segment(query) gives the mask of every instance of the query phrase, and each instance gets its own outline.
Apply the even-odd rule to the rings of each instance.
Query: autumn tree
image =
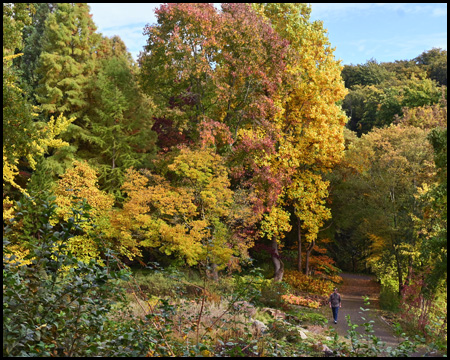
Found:
[[[80,117],[82,108],[86,105],[84,90],[88,78],[93,72],[94,67],[93,54],[93,43],[96,37],[94,33],[96,28],[89,14],[89,8],[87,4],[60,3],[54,12],[49,14],[45,22],[45,27],[42,39],[43,45],[36,71],[41,77],[36,93],[36,97],[42,108],[47,114],[62,113],[71,116]],[[82,120],[78,118],[77,123]]]
[[[253,207],[257,218],[276,204],[282,189],[281,182],[284,177],[281,168],[272,167],[267,161],[267,154],[275,154],[278,135],[278,130],[273,121],[275,115],[279,110],[272,99],[279,89],[284,66],[283,62],[286,43],[274,32],[269,23],[256,13],[247,4],[223,4],[219,14],[211,4],[165,4],[157,11],[158,21],[157,25],[147,27],[146,32],[149,38],[145,51],[140,56],[142,82],[145,90],[151,95],[162,110],[158,122],[159,129],[178,133],[191,142],[212,149],[222,156],[230,168],[233,188],[240,189],[249,196],[247,203]]]
[[[149,42],[139,59],[142,68],[141,75],[144,89],[153,96],[168,117],[172,119],[180,130],[187,129],[199,139],[200,126],[212,128],[225,124],[236,141],[238,130],[248,125],[255,126],[276,110],[270,98],[280,83],[285,43],[279,40],[269,24],[265,22],[245,4],[223,4],[221,14],[210,4],[170,4],[161,6],[156,12],[158,19],[157,25],[145,27]],[[247,40],[252,39],[250,48]]]
[[[20,173],[24,167],[34,169],[40,158],[52,148],[60,148],[68,144],[57,137],[63,133],[74,119],[67,119],[61,115],[57,117],[51,117],[46,124],[36,121],[36,118],[39,114],[40,110],[31,104],[27,94],[21,87],[18,73],[12,62],[13,58],[21,57],[21,53],[13,56],[12,51],[22,49],[21,32],[25,24],[29,23],[30,9],[24,4],[15,4],[18,6],[11,6],[11,4],[4,4],[4,25],[3,29],[4,43],[4,54],[10,54],[3,57],[3,189],[5,198],[9,209],[12,204],[8,197],[14,193],[14,188],[24,194],[27,179]]]
[[[33,204],[29,200],[26,173],[23,169],[35,169],[38,161],[52,148],[58,148],[68,145],[58,137],[60,136],[74,119],[68,119],[61,115],[56,118],[52,116],[45,125],[35,120],[40,110],[32,105],[27,94],[22,88],[17,69],[13,64],[13,59],[22,56],[22,54],[12,55],[13,50],[22,50],[21,34],[24,24],[29,23],[29,17],[30,9],[27,4],[3,4],[4,25],[3,30],[4,44],[3,53],[7,55],[3,57],[3,211],[3,221],[10,221],[21,208],[17,201],[28,202],[31,211],[24,211],[28,216],[16,226],[22,227],[27,235],[30,228],[26,226],[26,222],[33,223]],[[11,238],[12,242],[6,246],[20,259],[27,255],[26,241],[15,233]]]
[[[91,258],[100,259],[101,255],[99,251],[100,245],[96,243],[102,238],[105,244],[100,244],[107,248],[112,248],[132,258],[132,250],[137,251],[133,247],[131,250],[124,244],[116,244],[110,243],[106,244],[106,239],[109,233],[110,223],[109,218],[114,200],[113,196],[99,189],[97,172],[84,161],[75,161],[71,167],[67,169],[58,182],[55,191],[56,198],[55,202],[58,207],[56,211],[57,218],[53,219],[54,223],[59,222],[61,218],[66,222],[72,214],[72,209],[81,209],[84,202],[90,207],[90,221],[81,225],[83,232],[71,238],[67,248],[70,251],[79,259],[88,262]]]
[[[300,224],[298,239],[299,248],[298,263],[299,271],[302,271],[301,260],[301,231],[305,232],[308,245],[307,260],[312,250],[319,229],[330,216],[330,211],[324,206],[324,201],[328,195],[327,188],[328,183],[321,176],[340,161],[343,149],[343,128],[347,119],[337,103],[342,100],[346,92],[340,76],[341,67],[335,59],[321,22],[309,22],[310,8],[304,4],[254,4],[255,8],[271,21],[273,27],[278,34],[290,44],[286,59],[287,66],[282,89],[277,100],[282,109],[277,118],[277,125],[281,133],[279,140],[279,149],[276,155],[285,169],[291,169],[286,193],[289,202],[293,204]]]
[[[238,259],[248,257],[247,250],[249,245],[243,241],[242,237],[237,236],[236,231],[231,225],[235,225],[239,213],[233,206],[235,199],[229,183],[228,172],[223,162],[223,158],[209,149],[191,149],[184,147],[168,166],[171,182],[158,175],[146,171],[140,172],[129,169],[123,188],[127,195],[122,211],[116,212],[113,223],[123,237],[138,237],[141,248],[157,248],[167,255],[172,255],[182,259],[189,265],[201,264],[210,270],[210,275],[217,280],[219,270],[227,266],[236,267]]]
[[[143,86],[165,110],[163,115],[193,142],[200,141],[204,145],[211,146],[227,160],[234,189],[241,186],[252,191],[255,212],[261,215],[271,213],[272,207],[282,203],[281,195],[290,182],[295,171],[316,176],[336,162],[342,149],[342,133],[345,117],[336,102],[343,99],[344,87],[339,75],[340,68],[334,57],[320,22],[309,23],[309,7],[300,4],[270,5],[223,4],[221,14],[208,4],[172,4],[163,6],[157,11],[158,21],[157,25],[147,27],[148,43],[140,58]],[[325,212],[317,211],[314,224],[304,225],[313,231],[324,221],[319,219]],[[289,224],[279,224],[281,228],[287,229]],[[267,224],[277,222],[266,218]]]
[[[60,3],[45,17],[43,33],[40,39],[42,46],[33,74],[34,79],[39,81],[34,93],[37,103],[41,106],[43,114],[40,119],[43,123],[47,122],[50,116],[56,116],[62,113],[66,116],[74,116],[75,120],[68,128],[63,137],[70,145],[53,151],[38,164],[38,169],[33,175],[36,186],[53,186],[58,176],[63,174],[66,168],[70,167],[75,158],[78,149],[90,141],[91,137],[84,113],[89,103],[87,87],[89,77],[93,75],[95,66],[94,57],[95,47],[100,35],[95,33],[96,28],[89,14],[89,8],[87,4],[77,3]]]
[[[367,260],[371,267],[383,281],[387,281],[391,273],[395,274],[397,287],[399,293],[411,275],[414,268],[418,266],[418,259],[420,255],[420,239],[414,229],[413,218],[423,218],[423,210],[416,198],[419,189],[432,181],[434,170],[431,145],[426,140],[429,131],[409,126],[392,125],[384,129],[375,129],[363,136],[349,150],[352,166],[357,172],[350,175],[347,181],[351,181],[351,185],[355,191],[362,195],[358,209],[362,209],[364,215],[356,225],[356,228],[360,227],[360,234],[364,234],[370,241],[370,253]],[[347,202],[347,211],[354,211],[355,203]]]

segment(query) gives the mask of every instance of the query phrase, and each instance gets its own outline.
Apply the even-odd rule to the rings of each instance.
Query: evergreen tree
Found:
[[[89,8],[87,4],[79,3],[59,3],[55,12],[49,15],[46,21],[42,40],[43,44],[36,71],[38,76],[42,76],[36,91],[36,98],[42,104],[42,108],[46,114],[52,114],[62,112],[66,115],[77,117],[76,125],[80,125],[80,119],[83,109],[88,104],[85,95],[85,87],[88,81],[88,77],[93,74],[94,66],[93,50],[98,34],[94,33],[96,28],[89,14]]]
[[[23,52],[23,56],[18,58],[19,67],[22,73],[22,77],[24,82],[24,85],[29,93],[34,92],[39,82],[39,78],[36,72],[39,57],[42,51],[42,45],[43,47],[42,39],[45,27],[45,22],[50,13],[54,12],[56,8],[56,3],[36,3],[34,6],[36,10],[31,19],[31,24],[24,27],[23,32],[23,41],[24,45]]]
[[[22,38],[22,33],[24,26],[29,25],[31,21],[30,15],[35,9],[30,3],[3,3],[3,57],[14,54],[15,49],[23,49]]]
[[[104,189],[111,191],[118,192],[124,178],[126,169],[130,167],[152,167],[150,162],[155,152],[156,135],[151,129],[153,124],[152,117],[152,105],[147,97],[141,93],[134,75],[131,70],[127,52],[113,47],[111,53],[123,54],[100,61],[98,74],[92,83],[92,92],[93,96],[91,106],[88,115],[91,125],[91,133],[94,140],[90,145],[79,152],[79,156],[88,160],[97,167],[100,173],[99,178],[100,186]],[[117,38],[112,44],[118,44]]]
[[[48,119],[49,115],[62,113],[67,116],[76,118],[64,135],[64,140],[68,141],[70,145],[55,151],[38,165],[38,174],[32,179],[32,183],[40,184],[42,179],[36,178],[43,176],[54,179],[56,175],[61,175],[76,157],[76,152],[86,146],[86,144],[93,141],[85,114],[90,102],[88,89],[89,79],[94,75],[96,52],[100,35],[95,33],[96,27],[89,14],[89,5],[81,3],[58,3],[55,10],[46,17],[42,38],[42,51],[38,60],[34,76],[40,77],[35,96],[41,106],[44,114]]]

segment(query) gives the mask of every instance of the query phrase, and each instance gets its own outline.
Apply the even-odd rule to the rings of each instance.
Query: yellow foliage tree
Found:
[[[110,220],[109,220],[114,200],[113,196],[98,189],[97,180],[97,173],[84,161],[74,161],[73,166],[67,170],[59,181],[55,192],[56,198],[55,202],[58,206],[57,212],[57,216],[67,221],[72,216],[72,209],[80,208],[84,201],[90,206],[90,221],[82,224],[83,234],[72,237],[68,246],[68,250],[75,254],[81,261],[88,261],[92,258],[98,259],[101,256],[97,242],[100,239],[111,242]],[[122,254],[132,257],[136,249],[119,244],[110,243],[106,245],[115,248]],[[55,218],[53,222],[57,223],[59,219]]]
[[[327,187],[328,183],[322,179],[322,174],[328,171],[342,159],[344,147],[343,131],[347,118],[338,103],[344,98],[347,92],[340,75],[342,68],[334,56],[321,21],[309,22],[310,7],[306,4],[292,3],[267,3],[263,4],[253,4],[254,8],[271,22],[272,26],[282,38],[289,41],[286,72],[283,81],[284,85],[275,100],[281,110],[274,119],[280,134],[278,152],[272,155],[271,163],[275,166],[291,169],[288,173],[292,181],[288,186],[286,193],[288,199],[294,206],[299,224],[299,271],[301,271],[301,230],[307,231],[306,239],[312,249],[319,229],[330,216],[330,212],[325,208],[324,201],[328,195]]]
[[[188,265],[203,264],[213,266],[212,276],[217,277],[217,271],[234,262],[234,258],[245,255],[243,250],[247,248],[237,241],[227,223],[230,219],[233,200],[233,193],[230,189],[228,174],[222,157],[209,148],[195,149],[182,148],[168,168],[171,173],[172,182],[147,171],[128,170],[122,190],[128,195],[122,210],[115,213],[112,223],[121,236],[129,240],[134,237],[139,239],[139,246],[156,248],[168,255],[175,255],[184,259]]]
[[[19,169],[18,165],[20,159],[26,159],[30,167],[35,171],[36,163],[36,159],[43,156],[47,152],[49,148],[60,148],[69,144],[56,137],[64,132],[75,119],[73,118],[68,119],[61,114],[57,117],[52,116],[49,121],[42,127],[42,123],[36,122],[34,118],[38,116],[39,108],[35,106],[31,106],[25,99],[26,95],[23,90],[18,87],[16,75],[11,68],[13,59],[24,54],[17,54],[3,57],[3,89],[4,93],[3,100],[3,189],[5,194],[5,187],[9,186],[16,189],[23,194],[28,195],[24,186],[18,183]],[[13,210],[12,203],[8,195],[5,195],[3,203],[4,213],[2,218],[7,219],[12,218]]]

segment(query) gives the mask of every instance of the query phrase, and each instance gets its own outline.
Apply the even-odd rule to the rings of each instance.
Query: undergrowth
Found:
[[[3,356],[10,356],[201,356],[320,356],[324,354],[323,344],[327,344],[337,356],[380,356],[381,343],[373,334],[372,324],[368,320],[363,326],[367,329],[362,335],[354,331],[356,326],[348,319],[350,329],[347,341],[343,341],[333,332],[327,339],[323,331],[313,332],[312,329],[323,329],[327,319],[317,310],[290,304],[285,296],[299,296],[297,283],[277,282],[265,278],[257,268],[247,274],[225,277],[218,282],[212,282],[202,275],[184,272],[179,269],[162,269],[156,264],[148,264],[148,269],[131,272],[108,248],[103,248],[103,264],[93,260],[88,263],[79,261],[67,249],[65,243],[78,231],[80,222],[89,217],[88,207],[75,211],[73,217],[53,228],[48,222],[56,208],[52,202],[46,202],[36,220],[40,225],[39,237],[30,238],[30,252],[20,264],[9,251],[4,251],[3,290]],[[385,350],[384,355],[407,356],[425,341],[421,338],[406,338],[394,349]],[[8,243],[9,226],[4,230],[4,248]],[[434,341],[429,347],[442,350],[444,345]],[[316,289],[325,289],[324,281],[308,283],[319,284]],[[406,336],[399,329],[399,336]]]

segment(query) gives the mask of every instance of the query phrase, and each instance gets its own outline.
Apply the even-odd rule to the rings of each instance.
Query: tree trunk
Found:
[[[272,259],[274,266],[274,281],[281,281],[283,277],[284,271],[284,265],[280,258],[278,250],[278,247],[277,242],[275,237],[273,237],[272,240],[272,251],[271,253]]]
[[[217,267],[217,264],[213,263],[211,266],[211,268],[208,272],[208,277],[213,280],[217,282],[218,282],[219,278]]]
[[[397,266],[398,280],[398,293],[400,296],[403,288],[403,284],[402,267],[400,261],[399,256],[397,253],[397,251],[394,252]]]
[[[413,258],[410,254],[409,258],[408,271],[407,277],[405,281],[405,285],[409,285],[411,282],[412,275],[413,271]]]
[[[298,230],[298,262],[297,264],[298,270],[301,274],[302,272],[302,261],[301,254],[302,250],[301,239],[301,222],[299,218],[297,216]]]
[[[306,256],[305,273],[308,277],[309,275],[309,261],[310,255],[315,244],[315,241],[312,241],[310,245],[307,247],[306,252]]]

